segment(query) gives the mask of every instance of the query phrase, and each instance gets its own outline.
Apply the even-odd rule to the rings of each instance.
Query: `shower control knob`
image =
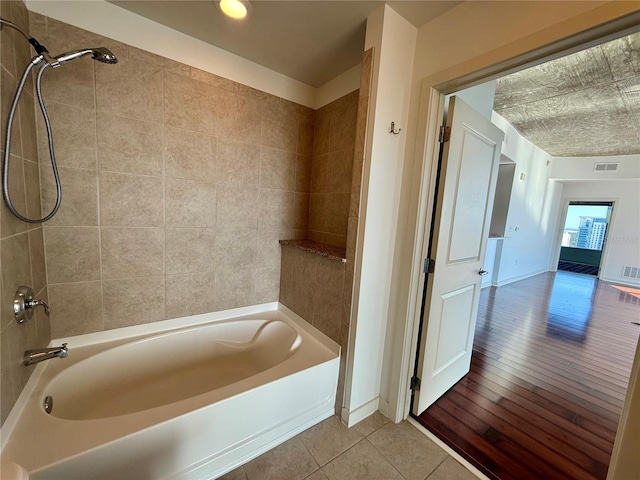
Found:
[[[25,286],[20,286],[17,290],[14,299],[13,307],[14,311],[14,315],[16,322],[20,324],[32,318],[34,312],[34,308],[41,305],[44,309],[46,314],[49,315],[50,311],[48,304],[45,301],[33,298],[34,294],[32,288]]]

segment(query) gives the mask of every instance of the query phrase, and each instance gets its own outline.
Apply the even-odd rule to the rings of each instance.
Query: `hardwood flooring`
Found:
[[[640,322],[640,289],[619,288],[593,277],[564,272],[551,272],[501,287],[488,287],[483,290],[477,320],[471,371],[416,420],[440,437],[490,478],[504,480],[551,479],[605,479],[640,330],[634,322]]]

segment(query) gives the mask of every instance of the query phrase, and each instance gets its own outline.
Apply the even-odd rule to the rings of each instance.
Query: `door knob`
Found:
[[[478,273],[481,276],[483,276],[489,273],[489,272],[481,268]]]

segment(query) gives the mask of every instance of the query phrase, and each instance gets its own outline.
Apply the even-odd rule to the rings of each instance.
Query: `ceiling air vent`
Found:
[[[599,172],[604,172],[617,171],[619,164],[620,163],[595,163],[594,166],[594,171]]]

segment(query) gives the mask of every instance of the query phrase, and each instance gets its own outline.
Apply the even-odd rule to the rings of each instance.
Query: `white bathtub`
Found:
[[[2,429],[2,462],[16,462],[28,471],[32,479],[210,479],[221,475],[333,414],[339,366],[339,346],[284,307],[275,303],[262,306],[208,314],[58,340],[51,343],[68,342],[70,357],[40,362]],[[43,401],[46,396],[54,398],[51,414],[44,412]]]

